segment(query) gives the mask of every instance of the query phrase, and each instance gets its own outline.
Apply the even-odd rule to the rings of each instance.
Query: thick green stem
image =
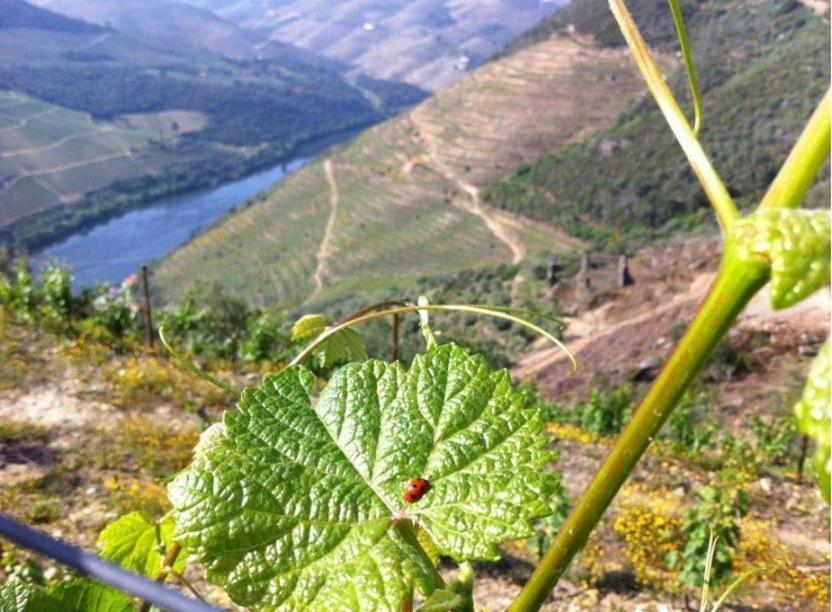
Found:
[[[828,158],[830,151],[830,114],[832,114],[832,88],[826,94],[814,112],[810,119],[760,204],[760,208],[795,208],[799,206],[808,190],[813,183],[818,171]]]
[[[717,277],[695,318],[675,349],[668,362],[627,425],[569,517],[559,531],[555,540],[516,600],[509,609],[515,612],[538,609],[542,604],[577,552],[582,548],[593,529],[697,373],[712,350],[723,337],[749,300],[767,282],[768,276],[766,266],[740,262],[728,253]]]

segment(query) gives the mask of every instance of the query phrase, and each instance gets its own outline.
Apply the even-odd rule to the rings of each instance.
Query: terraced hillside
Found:
[[[739,205],[747,207],[759,199],[830,82],[829,11],[813,2],[825,18],[796,0],[705,0],[683,3],[704,100],[702,140]],[[691,231],[704,225],[712,229],[707,201],[672,135],[652,100],[644,100],[621,116],[616,123],[566,150],[554,149],[532,164],[524,165],[485,192],[485,199],[492,205],[561,225],[576,235],[595,238],[601,246],[629,234],[634,245],[641,245],[645,237]],[[581,35],[593,35],[609,49],[624,45],[604,0],[579,0],[528,35],[516,48],[569,26]],[[655,48],[669,52],[677,47],[665,0],[635,0],[631,3]],[[829,205],[829,173],[827,169],[808,196],[809,205]],[[668,72],[670,82],[680,99],[686,99],[687,82],[682,68]]]
[[[500,176],[516,164],[536,158],[541,151],[561,148],[612,122],[641,89],[626,51],[602,48],[559,34],[506,58],[488,65],[404,115],[364,132],[353,144],[301,170],[258,201],[168,257],[157,269],[155,282],[162,301],[176,301],[192,281],[217,282],[256,305],[276,301],[293,305],[303,301],[326,302],[361,291],[375,291],[400,285],[422,276],[518,261],[535,253],[571,251],[582,243],[549,225],[529,222],[528,218],[483,206],[478,188]]]
[[[196,131],[206,120],[200,113],[181,112],[129,117],[118,123],[94,121],[89,114],[49,104],[18,93],[0,91],[0,225],[6,225],[60,203],[67,204],[76,201],[86,192],[100,189],[116,181],[132,178],[159,171],[163,157],[157,156],[153,159],[143,155],[151,145],[152,139],[175,138],[169,126],[174,123],[179,126],[178,132]]]
[[[148,38],[138,33],[129,34],[48,11],[21,0],[0,0],[0,131],[0,242],[34,249],[103,218],[167,195],[212,186],[286,159],[304,146],[373,124],[425,98],[422,91],[410,85],[347,77],[333,62],[287,45],[264,42],[263,54],[234,59],[191,44],[186,36],[175,37],[176,28],[155,31],[158,36]],[[197,25],[208,45],[211,14]],[[156,0],[156,18],[167,14],[165,0]],[[226,24],[251,46],[257,39]],[[124,16],[138,5],[120,5]],[[200,12],[185,5],[186,12]]]

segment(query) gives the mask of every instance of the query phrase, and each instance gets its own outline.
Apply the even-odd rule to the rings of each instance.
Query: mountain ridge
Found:
[[[474,0],[398,0],[382,3],[372,0],[345,0],[327,8],[315,0],[185,0],[192,4],[211,11],[246,28],[267,33],[269,37],[317,52],[355,67],[355,72],[385,79],[407,82],[435,92],[460,78],[495,52],[504,44],[564,4],[564,0],[501,0],[485,3]]]

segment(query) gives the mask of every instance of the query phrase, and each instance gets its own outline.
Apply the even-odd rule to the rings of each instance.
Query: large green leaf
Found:
[[[795,407],[799,430],[817,443],[814,460],[822,493],[827,501],[830,502],[830,460],[830,427],[832,427],[832,409],[829,404],[832,393],[832,345],[828,339],[812,366],[801,398]]]
[[[731,244],[741,259],[763,261],[771,266],[771,299],[774,309],[781,309],[795,304],[830,282],[830,210],[765,209],[737,222],[732,231]]]
[[[338,365],[356,361],[363,361],[368,358],[365,346],[359,334],[353,329],[346,328],[338,331],[326,338],[313,352],[321,368],[328,369]],[[316,314],[302,316],[294,325],[292,331],[292,340],[297,341],[311,342],[330,327],[330,322],[325,316]]]
[[[79,578],[61,583],[49,591],[50,596],[61,603],[57,609],[63,612],[133,612],[134,608],[129,596],[108,586],[83,578]]]
[[[11,578],[0,592],[0,612],[49,612],[56,609],[57,601],[53,599],[43,590],[25,582],[18,578]]]
[[[0,612],[132,612],[133,608],[130,597],[105,585],[83,578],[76,578],[59,584],[47,591],[16,579],[10,581],[0,593]]]
[[[309,396],[315,379],[305,368],[295,367],[265,378],[261,387],[244,391],[238,412],[226,412],[223,423],[207,430],[197,448],[193,464],[169,486],[177,525],[177,538],[199,554],[212,580],[224,585],[237,603],[260,608],[365,609],[397,609],[413,583],[427,596],[442,584],[413,532],[413,521],[427,531],[440,551],[459,560],[472,558],[497,559],[500,541],[530,535],[529,521],[550,511],[544,501],[557,481],[540,470],[550,460],[538,413],[526,408],[523,397],[512,388],[507,371],[492,372],[483,358],[454,345],[442,345],[415,359],[410,370],[375,360],[345,366],[334,375],[313,409]],[[413,505],[404,501],[403,493],[413,478],[427,478],[432,487]]]
[[[159,524],[152,521],[139,512],[134,512],[121,517],[109,525],[101,532],[98,542],[103,557],[119,564],[128,569],[153,577],[157,575],[162,568],[165,553],[173,544],[174,519],[168,515]],[[181,572],[184,568],[187,552],[181,551],[174,564],[174,569]]]

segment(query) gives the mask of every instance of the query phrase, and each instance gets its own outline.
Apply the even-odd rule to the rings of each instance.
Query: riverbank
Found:
[[[376,122],[368,122],[329,134],[325,137],[301,141],[289,147],[269,146],[247,157],[230,158],[226,156],[204,157],[169,168],[163,173],[118,182],[88,195],[76,202],[52,208],[0,229],[0,246],[16,252],[36,253],[78,234],[87,232],[98,226],[118,218],[132,211],[150,207],[160,201],[218,188],[225,184],[241,180],[276,165],[290,163],[293,159],[313,157],[331,146],[348,140]],[[183,157],[187,157],[187,151],[183,149]]]
[[[77,232],[64,240],[32,254],[31,263],[33,269],[38,270],[51,259],[70,268],[73,274],[73,284],[76,291],[105,282],[115,286],[139,270],[143,264],[152,264],[244,205],[254,197],[270,188],[307,162],[309,158],[297,158],[286,164],[282,163],[237,181],[225,183],[216,188],[158,200],[153,205],[128,212],[83,232]]]

